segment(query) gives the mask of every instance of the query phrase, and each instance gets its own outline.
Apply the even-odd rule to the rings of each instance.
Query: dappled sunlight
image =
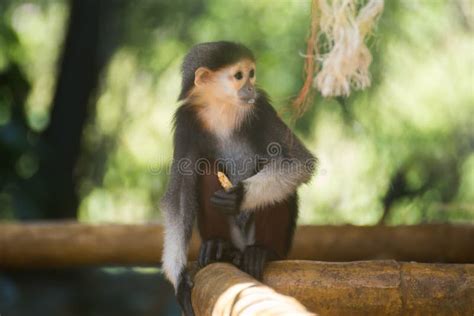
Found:
[[[302,202],[302,223],[334,223],[375,224],[381,214],[381,206],[377,200],[383,197],[389,185],[390,176],[399,168],[409,168],[407,175],[409,184],[416,188],[421,186],[430,173],[448,172],[446,179],[456,173],[457,164],[450,165],[450,156],[463,159],[472,149],[472,119],[474,115],[474,90],[473,81],[474,55],[473,34],[464,31],[446,15],[440,16],[440,10],[446,10],[443,6],[425,6],[413,4],[412,10],[406,11],[398,25],[400,34],[410,36],[401,40],[397,34],[387,34],[386,49],[382,56],[383,80],[371,91],[354,97],[356,118],[352,124],[353,130],[343,129],[344,123],[335,115],[328,117],[327,110],[323,110],[315,124],[316,152],[320,159],[319,173],[310,186],[301,190]],[[465,192],[473,192],[472,175],[472,165],[464,164],[461,172],[459,203],[445,207],[442,195],[435,181],[430,180],[434,188],[418,198],[402,200],[394,211],[393,223],[411,224],[428,220],[446,220],[451,212],[453,218],[473,218],[473,196]]]
[[[11,52],[13,58],[17,59],[22,65],[32,84],[32,90],[27,99],[26,108],[29,122],[34,130],[43,130],[49,122],[49,113],[53,95],[53,89],[55,84],[56,74],[55,70],[61,48],[64,35],[67,15],[67,6],[62,1],[56,1],[45,7],[43,7],[33,2],[26,2],[13,9],[11,13],[11,24],[17,33],[22,48]]]
[[[305,144],[320,159],[317,175],[300,190],[300,223],[375,224],[380,220],[385,209],[389,209],[387,223],[398,224],[425,221],[472,221],[474,198],[472,151],[474,106],[474,54],[473,33],[463,22],[457,8],[450,2],[387,2],[383,15],[368,44],[374,59],[370,68],[372,85],[367,91],[353,93],[349,98],[324,99],[317,94],[309,111],[293,126]],[[198,42],[228,39],[244,43],[255,51],[258,64],[258,84],[268,92],[278,113],[289,123],[292,116],[288,106],[303,84],[303,56],[310,18],[310,3],[303,1],[234,1],[208,0],[205,7],[176,4],[180,9],[147,1],[130,7],[128,18],[124,20],[124,38],[104,69],[96,96],[96,106],[90,114],[83,132],[82,154],[77,172],[80,200],[79,219],[89,221],[142,222],[161,218],[158,203],[166,185],[172,153],[172,121],[180,88],[180,63],[188,48]],[[48,124],[62,42],[67,24],[68,6],[64,1],[38,3],[20,0],[7,6],[5,23],[19,37],[17,42],[0,32],[0,45],[7,42],[9,50],[0,50],[0,69],[7,69],[10,63],[18,63],[32,89],[27,94],[25,109],[28,125],[34,131],[43,131]],[[19,178],[32,178],[38,169],[38,157],[26,151],[14,163]],[[12,97],[5,93],[0,100],[0,126],[12,121],[12,110],[4,104]],[[0,191],[1,201],[12,201],[11,195]],[[32,143],[36,138],[27,135]]]
[[[377,179],[372,177],[375,155],[375,150],[371,144],[366,142],[364,137],[353,137],[350,132],[346,130],[337,115],[324,112],[316,124],[317,128],[314,133],[316,138],[316,144],[309,148],[317,148],[315,152],[319,159],[319,164],[317,174],[308,187],[302,187],[301,192],[301,223],[338,223],[371,224],[375,222],[378,216],[376,198],[385,183],[382,176]],[[378,167],[383,169],[383,164]],[[382,173],[380,169],[376,171]]]
[[[164,70],[158,81],[153,74],[138,68],[135,55],[127,49],[117,53],[109,67],[109,74],[105,83],[104,91],[97,104],[97,123],[85,136],[91,143],[99,143],[101,138],[113,135],[115,139],[107,158],[111,162],[104,171],[103,187],[98,187],[87,193],[81,206],[80,218],[89,221],[99,221],[142,222],[152,217],[157,205],[149,195],[158,190],[163,191],[163,180],[167,173],[167,165],[171,156],[171,122],[179,87],[179,69],[176,63],[170,65],[168,70]],[[122,172],[127,172],[127,176]]]
[[[303,135],[305,143],[320,159],[318,173],[311,183],[300,190],[300,223],[332,223],[375,224],[382,215],[381,199],[389,187],[390,176],[407,161],[415,160],[418,151],[425,156],[453,137],[455,129],[467,127],[474,100],[471,83],[472,73],[467,71],[474,62],[470,49],[472,36],[462,32],[445,17],[436,24],[430,22],[444,8],[436,6],[430,8],[415,6],[414,10],[403,13],[401,30],[409,35],[410,42],[391,34],[377,40],[386,42],[386,48],[381,58],[384,74],[381,82],[375,82],[371,92],[355,94],[350,99],[354,106],[355,119],[348,127],[341,117],[340,105],[332,101],[323,101],[317,96],[315,106],[319,107],[319,113],[313,124],[309,135]],[[159,75],[140,66],[133,51],[123,50],[118,53],[111,64],[98,106],[98,120],[103,123],[105,134],[110,124],[116,126],[117,144],[109,156],[110,168],[121,170],[118,174],[126,172],[128,180],[107,176],[105,191],[113,191],[126,188],[138,203],[135,213],[155,217],[156,201],[152,197],[159,197],[165,184],[167,162],[171,157],[171,121],[179,89],[179,64],[187,47],[171,38],[152,49],[157,56],[150,59],[150,68],[159,70]],[[280,42],[291,41],[288,26],[287,33],[278,31],[284,23],[272,26],[280,11],[295,18],[304,16],[307,8],[278,3],[268,15],[266,10],[258,20],[259,25],[267,25],[260,32],[271,27],[276,33],[268,34],[277,47],[257,52],[260,85],[268,90],[278,109],[286,106],[299,81],[302,61],[297,52],[303,50]],[[218,20],[211,20],[204,16],[193,22],[200,31],[195,35],[197,41],[217,39],[224,36],[252,43],[251,33],[235,31],[240,29],[238,21],[231,25],[224,24],[217,34],[213,25],[234,14],[223,8],[223,3],[214,1],[209,14]],[[423,218],[420,212],[428,212],[439,203],[439,196],[433,193],[413,201],[407,200],[396,207],[405,210],[395,217],[393,221],[412,223]],[[242,10],[254,14],[254,4],[243,2]],[[449,42],[443,43],[445,28],[450,29]],[[462,180],[462,192],[468,192],[469,181]],[[94,195],[92,190],[85,199],[90,206]],[[113,202],[108,207],[121,209],[120,204]],[[246,25],[247,32],[255,29],[256,25]],[[426,19],[416,18],[420,12]],[[142,186],[132,189],[139,182]],[[152,172],[145,171],[150,165]]]

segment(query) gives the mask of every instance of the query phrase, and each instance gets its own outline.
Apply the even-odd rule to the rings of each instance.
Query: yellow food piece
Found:
[[[222,172],[218,171],[217,175],[218,177],[218,179],[221,185],[224,189],[224,190],[228,190],[233,186],[232,184],[226,175]]]

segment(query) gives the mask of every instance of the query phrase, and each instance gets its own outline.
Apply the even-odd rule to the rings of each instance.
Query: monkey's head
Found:
[[[251,50],[243,45],[231,42],[223,41],[198,44],[193,47],[185,57],[182,67],[182,89],[179,100],[183,100],[191,96],[201,99],[204,102],[211,100],[219,102],[237,104],[241,106],[248,106],[256,102],[257,93],[255,88],[256,76],[256,71],[255,58]]]

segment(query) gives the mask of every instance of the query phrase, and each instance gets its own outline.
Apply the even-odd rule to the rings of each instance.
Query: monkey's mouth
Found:
[[[240,98],[241,103],[244,105],[252,105],[256,103],[256,97],[251,97],[249,98]]]
[[[254,104],[256,100],[254,99],[256,98],[251,98],[246,101],[248,104]]]

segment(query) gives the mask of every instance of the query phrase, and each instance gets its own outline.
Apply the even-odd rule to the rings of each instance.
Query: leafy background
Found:
[[[67,29],[70,4],[65,1],[34,1],[6,0],[0,6],[0,73],[13,75],[13,80],[0,86],[0,153],[12,159],[2,159],[0,189],[1,217],[7,219],[77,216],[80,220],[94,222],[141,222],[160,219],[157,203],[165,187],[171,152],[171,119],[179,89],[179,66],[184,54],[194,43],[224,39],[243,42],[254,50],[258,59],[258,81],[269,92],[275,106],[288,122],[292,118],[288,106],[301,86],[305,39],[308,33],[310,1],[291,1],[153,1],[149,0],[103,3],[114,14],[106,20],[115,27],[101,25],[99,41],[109,51],[89,105],[87,118],[84,122],[78,161],[74,168],[74,187],[78,200],[71,210],[49,216],[44,206],[36,202],[34,186],[25,191],[19,183],[35,177],[42,159],[40,151],[35,144],[50,123],[54,92],[57,85],[61,53]],[[324,99],[317,94],[309,112],[293,126],[307,145],[320,159],[319,172],[310,185],[301,188],[301,223],[326,224],[374,224],[381,221],[392,224],[408,224],[437,221],[472,221],[474,217],[474,137],[473,128],[474,106],[473,73],[474,66],[472,4],[467,1],[420,1],[387,1],[385,11],[369,43],[374,56],[372,86],[368,91],[354,93],[348,98]],[[22,91],[17,103],[10,90]],[[20,108],[23,116],[12,115],[16,108]],[[47,176],[37,185],[48,184]]]

